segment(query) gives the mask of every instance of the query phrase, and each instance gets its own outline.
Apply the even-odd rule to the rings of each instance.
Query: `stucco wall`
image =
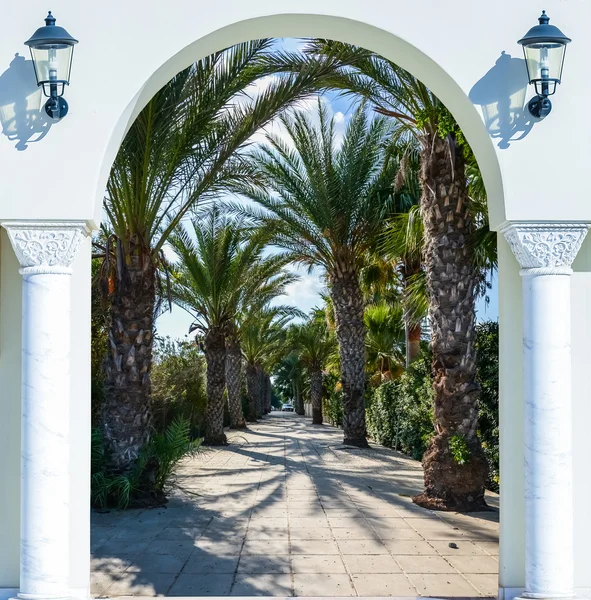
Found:
[[[0,588],[17,588],[19,580],[20,498],[20,421],[21,407],[20,403],[21,335],[21,278],[18,272],[19,266],[5,231],[0,229],[0,458],[0,480],[2,488],[0,495]]]
[[[279,3],[268,0],[231,0],[206,6],[192,0],[170,0],[164,9],[158,2],[106,0],[98,4],[59,0],[52,7],[60,23],[81,40],[75,51],[72,84],[66,93],[71,109],[67,118],[50,128],[37,111],[40,103],[23,42],[42,21],[48,6],[41,0],[13,5],[9,23],[0,40],[0,117],[4,135],[0,135],[0,164],[9,176],[0,180],[0,206],[5,218],[78,218],[99,220],[105,180],[120,140],[134,114],[168,78],[198,58],[236,42],[263,36],[323,36],[352,42],[377,51],[413,72],[436,92],[457,117],[481,163],[490,196],[493,225],[508,219],[586,219],[590,209],[577,192],[579,187],[571,178],[546,176],[550,173],[583,173],[591,160],[591,146],[580,144],[575,152],[557,152],[582,134],[580,112],[572,108],[585,105],[591,93],[591,80],[585,76],[591,44],[586,28],[591,16],[591,4],[585,0],[548,0],[545,5],[551,19],[575,40],[567,52],[564,81],[555,97],[553,114],[542,123],[533,123],[522,106],[530,95],[518,40],[535,22],[540,10],[539,0],[498,0],[491,15],[483,4],[468,0],[446,3],[444,11],[437,0],[368,0],[364,2],[335,0],[301,0],[296,3]]]

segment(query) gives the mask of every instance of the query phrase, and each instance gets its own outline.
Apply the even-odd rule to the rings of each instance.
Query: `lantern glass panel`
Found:
[[[69,83],[73,52],[73,46],[62,44],[54,44],[52,45],[44,45],[36,47],[31,47],[31,53],[34,64],[38,85],[47,84],[51,82],[60,82],[65,84]]]
[[[535,43],[524,46],[524,51],[530,83],[534,84],[536,88],[536,93],[544,95],[550,95],[554,93],[557,83],[560,83],[566,46],[565,44],[557,43],[540,42],[542,43]]]

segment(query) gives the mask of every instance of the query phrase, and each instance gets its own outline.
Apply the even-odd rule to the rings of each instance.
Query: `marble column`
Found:
[[[69,594],[69,446],[70,378],[70,285],[71,265],[80,242],[87,233],[86,224],[79,222],[3,222],[21,266],[20,272],[23,278],[22,294],[21,497],[20,599],[31,600],[67,598]]]
[[[525,438],[525,569],[525,598],[573,598],[573,528],[572,453],[570,277],[572,273],[571,266],[590,226],[582,223],[557,223],[510,223],[501,230],[520,264],[523,287],[523,327]]]

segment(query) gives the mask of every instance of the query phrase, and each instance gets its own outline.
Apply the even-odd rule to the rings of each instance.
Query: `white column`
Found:
[[[42,600],[69,597],[69,437],[70,375],[70,268],[80,241],[87,233],[86,224],[78,222],[3,222],[21,266],[20,272],[23,278],[22,297],[22,319],[21,512],[20,597],[26,600]]]
[[[590,225],[573,223],[510,223],[502,231],[520,265],[523,285],[523,330],[525,433],[525,570],[525,598],[574,598],[573,565],[572,424],[570,330],[570,284],[571,266]]]

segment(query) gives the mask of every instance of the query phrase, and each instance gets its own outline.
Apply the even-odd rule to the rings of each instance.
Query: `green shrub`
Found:
[[[326,422],[338,427],[342,426],[343,412],[342,392],[341,390],[338,376],[334,374],[329,374],[324,376],[323,381],[324,390],[323,401],[323,417]]]
[[[156,433],[142,451],[131,472],[125,474],[109,473],[104,440],[99,429],[93,429],[91,443],[91,501],[93,506],[98,508],[113,507],[124,509],[131,505],[140,505],[152,502],[161,503],[170,485],[175,467],[182,458],[198,451],[201,440],[191,440],[190,431],[190,422],[177,416],[162,433]]]
[[[421,458],[434,431],[433,424],[433,396],[429,374],[430,357],[422,357],[413,363],[405,373],[397,380],[384,383],[374,390],[368,399],[367,414],[367,428],[369,436],[380,444],[400,450],[416,459]]]
[[[486,321],[478,324],[476,328],[477,366],[477,378],[481,388],[478,407],[479,415],[479,429],[478,433],[489,465],[489,489],[499,492],[499,394],[498,390],[499,378],[499,334],[498,321]]]
[[[207,397],[205,387],[205,363],[204,358],[197,347],[193,342],[174,340],[166,338],[157,340],[154,355],[154,362],[151,374],[152,391],[151,404],[154,428],[158,432],[162,432],[177,418],[188,420],[190,424],[190,433],[193,438],[202,437],[204,427],[205,411],[207,404]]]

